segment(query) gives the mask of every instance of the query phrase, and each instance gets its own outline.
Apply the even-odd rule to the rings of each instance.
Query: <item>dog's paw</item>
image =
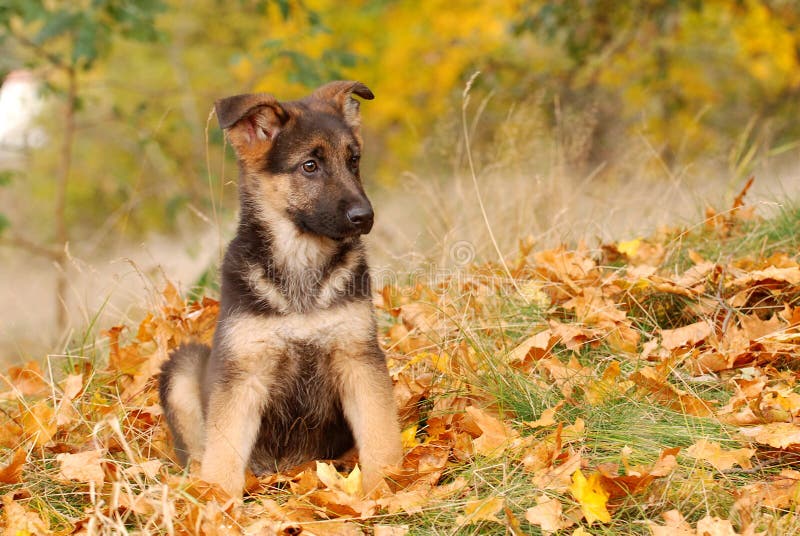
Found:
[[[207,464],[205,462],[201,468],[200,478],[208,483],[217,485],[233,499],[241,500],[245,483],[245,476],[243,472],[231,471],[230,468],[226,469],[222,464]]]

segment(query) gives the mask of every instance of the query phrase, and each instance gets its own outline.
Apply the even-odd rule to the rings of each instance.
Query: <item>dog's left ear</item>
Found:
[[[358,129],[361,123],[359,110],[360,104],[352,95],[356,95],[366,100],[370,100],[374,99],[374,93],[364,84],[357,81],[335,81],[324,85],[313,92],[312,97],[321,100],[331,103],[342,115],[349,126],[354,129]]]

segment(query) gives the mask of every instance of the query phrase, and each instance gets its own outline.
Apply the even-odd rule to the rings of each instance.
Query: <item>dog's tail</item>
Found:
[[[159,392],[161,404],[174,441],[174,449],[180,463],[186,465],[190,457],[199,460],[202,456],[205,430],[203,413],[201,389],[204,372],[211,349],[207,345],[196,343],[189,343],[182,345],[172,352],[169,359],[163,364],[159,378]]]

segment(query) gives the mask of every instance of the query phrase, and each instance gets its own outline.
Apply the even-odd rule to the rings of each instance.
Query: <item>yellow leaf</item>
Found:
[[[579,469],[572,476],[572,483],[568,489],[578,502],[587,521],[590,525],[597,521],[608,523],[611,521],[611,517],[605,506],[609,497],[609,493],[602,487],[600,473],[593,473],[587,480]]]
[[[629,257],[635,256],[641,244],[641,238],[637,238],[627,241],[622,241],[617,244],[617,249],[620,253],[624,254]]]
[[[342,491],[351,496],[359,496],[363,495],[363,491],[360,468],[357,464],[347,477],[343,477],[331,464],[317,461],[316,466],[317,475],[320,481],[329,488]]]
[[[467,502],[464,508],[464,513],[457,518],[456,522],[460,525],[474,524],[485,521],[500,523],[502,522],[495,515],[504,507],[504,498],[499,496],[486,499],[480,499]]]
[[[403,430],[401,434],[402,444],[405,449],[410,449],[420,444],[416,436],[418,430],[418,426],[419,425],[415,424]]]

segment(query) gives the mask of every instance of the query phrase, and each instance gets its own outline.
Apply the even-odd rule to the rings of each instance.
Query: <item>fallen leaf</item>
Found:
[[[564,309],[575,311],[576,320],[582,324],[599,326],[604,327],[612,327],[626,319],[626,312],[619,309],[613,301],[604,296],[602,289],[594,287],[584,287],[581,294],[574,297],[563,304]]]
[[[642,242],[642,238],[636,238],[631,240],[625,241],[621,241],[617,243],[616,248],[619,252],[629,257],[633,257],[637,252]]]
[[[409,427],[404,429],[401,434],[401,438],[402,444],[404,449],[410,449],[420,444],[420,442],[417,438],[418,424],[415,424]]]
[[[712,403],[685,392],[675,387],[666,380],[668,370],[664,370],[660,367],[643,367],[630,375],[630,379],[646,393],[650,395],[656,400],[675,410],[696,416],[705,417],[712,415]]]
[[[761,270],[754,270],[734,279],[729,286],[740,287],[747,287],[768,281],[783,282],[793,285],[800,285],[800,268],[795,266],[791,267],[781,268],[771,266]]]
[[[750,341],[756,341],[774,333],[778,332],[784,329],[785,325],[778,314],[774,315],[767,320],[763,320],[757,314],[740,316],[740,320],[744,334]]]
[[[496,516],[503,508],[505,500],[502,496],[491,497],[491,498],[468,501],[464,507],[463,514],[457,517],[456,523],[461,526],[483,522],[487,522],[502,523]]]
[[[757,452],[754,449],[744,448],[732,450],[723,450],[719,443],[709,441],[705,439],[701,439],[686,449],[686,455],[693,458],[707,462],[719,471],[727,471],[735,465],[738,465],[744,469],[749,469],[753,467],[749,459]]]
[[[739,429],[742,434],[753,439],[755,442],[782,449],[789,448],[796,448],[800,447],[800,427],[791,423],[780,423],[776,422],[752,427],[745,427]]]
[[[124,469],[123,473],[129,476],[144,474],[147,478],[154,479],[159,475],[159,471],[163,464],[163,462],[153,459],[155,460],[148,460],[140,463],[136,463]]]
[[[412,491],[399,491],[387,497],[382,497],[377,501],[380,506],[387,509],[390,514],[395,514],[401,511],[411,515],[422,512],[424,506],[429,502],[430,498],[427,493],[420,490],[414,490]]]
[[[105,453],[101,450],[90,450],[74,454],[64,453],[56,455],[56,460],[60,463],[59,472],[59,478],[66,481],[75,481],[87,483],[92,482],[99,486],[103,484],[105,477],[104,471],[101,463],[102,457]]]
[[[550,306],[551,302],[550,297],[544,292],[543,288],[544,286],[542,282],[534,280],[530,280],[521,285],[519,290],[521,295],[524,297],[528,304],[533,305],[542,310],[546,310]]]
[[[46,400],[42,400],[27,409],[21,406],[22,414],[20,421],[24,432],[26,436],[33,437],[37,446],[42,446],[50,442],[57,430],[57,423],[54,410],[49,406]]]
[[[449,483],[433,487],[430,491],[430,498],[440,500],[448,498],[456,494],[463,493],[468,487],[468,480],[462,476],[458,476]]]
[[[0,376],[8,385],[12,387],[11,391],[0,396],[0,398],[14,398],[18,396],[26,397],[46,394],[50,392],[50,385],[45,380],[38,362],[31,361],[22,366],[13,366],[9,368],[6,374]]]
[[[393,526],[387,525],[375,525],[373,528],[373,536],[404,536],[408,533],[409,529],[408,525]]]
[[[506,358],[509,363],[520,366],[531,360],[535,361],[545,356],[555,344],[556,340],[551,331],[547,329],[529,337],[510,352]]]
[[[777,510],[795,509],[800,499],[800,472],[792,470],[785,469],[778,475],[765,482],[757,482],[744,486],[736,491],[737,496],[732,509],[738,516],[743,527],[749,527],[752,523],[754,513],[760,512],[762,508]]]
[[[27,459],[27,451],[22,448],[18,448],[14,453],[10,460],[0,469],[0,483],[5,484],[15,484],[20,482],[24,465]]]
[[[689,325],[674,329],[661,330],[662,340],[662,346],[670,350],[686,346],[693,346],[707,338],[712,332],[712,327],[707,321],[701,321]]]
[[[316,472],[319,479],[325,486],[342,491],[347,494],[353,496],[359,496],[363,495],[361,472],[357,464],[347,477],[343,477],[335,468],[332,464],[316,461]]]
[[[525,421],[524,424],[532,428],[551,426],[555,424],[555,414],[565,405],[563,400],[555,406],[544,410],[536,421]]]
[[[572,483],[569,488],[570,492],[579,504],[584,515],[587,521],[590,525],[597,521],[604,523],[608,523],[612,520],[606,506],[609,496],[608,492],[601,486],[601,475],[598,473],[592,473],[588,480],[579,469],[572,476]]]
[[[544,470],[537,471],[532,480],[535,487],[542,489],[550,489],[556,491],[564,491],[568,489],[572,481],[571,476],[581,467],[581,456],[575,453],[569,455],[560,465],[554,466]]]
[[[301,533],[304,536],[364,536],[364,533],[358,525],[341,521],[326,521],[321,522],[301,523]],[[297,533],[286,533],[289,534],[299,534]]]
[[[669,475],[677,466],[677,455],[680,450],[680,447],[673,447],[675,448],[664,449],[661,454],[658,460],[649,471],[650,474],[657,477],[661,477]]]
[[[736,536],[737,534],[730,520],[721,519],[715,516],[713,517],[708,515],[698,521],[696,528],[696,534],[704,536]]]
[[[76,398],[83,388],[83,374],[68,374],[59,384],[63,392],[63,396],[71,400]]]
[[[526,510],[525,517],[529,523],[540,526],[543,533],[552,533],[569,527],[575,523],[563,517],[563,507],[559,500],[543,495],[541,495],[536,498],[537,505]]]
[[[619,361],[612,361],[605,370],[600,380],[589,382],[585,387],[585,401],[592,405],[598,405],[609,399],[620,396],[635,384],[632,381],[619,379],[621,373]]]
[[[74,406],[73,401],[83,389],[83,374],[71,374],[58,383],[64,393],[56,409],[56,422],[58,427],[63,427],[68,425],[78,419],[80,415]]]
[[[122,508],[143,515],[150,515],[155,512],[155,508],[153,504],[153,498],[143,493],[139,494],[125,493],[120,493],[117,499],[117,507]]]
[[[660,525],[652,521],[648,521],[648,525],[651,531],[653,536],[696,536],[697,534],[685,520],[682,514],[677,510],[671,510],[661,513],[667,525]]]
[[[519,433],[512,429],[506,424],[482,410],[472,406],[467,406],[465,411],[475,422],[482,432],[480,436],[474,440],[475,451],[480,455],[494,457],[500,456],[506,449],[510,442],[519,437]]]
[[[2,497],[3,509],[3,534],[11,536],[43,536],[53,534],[49,529],[49,523],[37,513],[28,509],[19,503],[15,501],[13,493],[8,493]]]
[[[427,482],[431,486],[435,485],[441,476],[447,464],[451,448],[440,445],[422,444],[413,448],[404,455],[402,467],[398,473],[392,475],[392,480],[400,487],[408,487],[421,481]]]
[[[574,389],[585,384],[593,379],[594,374],[591,368],[581,365],[574,356],[573,356],[567,364],[562,363],[558,358],[554,357],[545,358],[538,361],[537,364],[548,372],[565,397],[570,398]]]

